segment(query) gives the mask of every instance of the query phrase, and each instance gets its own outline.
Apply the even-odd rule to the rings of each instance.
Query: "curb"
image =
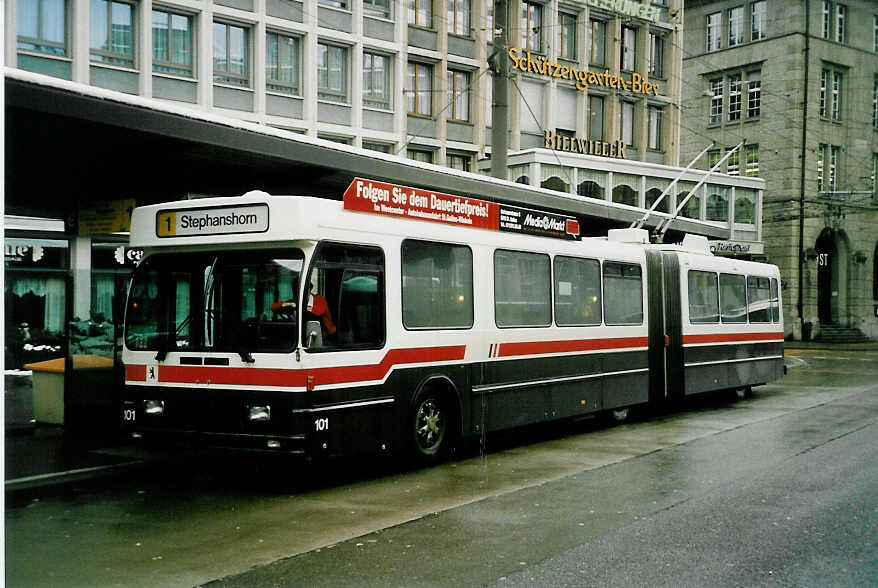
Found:
[[[62,471],[23,477],[5,481],[5,492],[11,492],[45,487],[86,480],[99,478],[122,473],[137,467],[143,466],[146,462],[139,460],[134,461]]]

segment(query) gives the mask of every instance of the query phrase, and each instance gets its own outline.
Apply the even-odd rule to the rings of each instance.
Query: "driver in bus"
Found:
[[[313,285],[310,280],[306,283],[307,293],[307,304],[305,320],[319,320],[324,334],[330,337],[334,336],[337,330],[332,318],[326,299],[321,295],[312,292]],[[295,300],[276,301],[270,307],[272,312],[280,316],[287,315],[295,316],[297,306]]]

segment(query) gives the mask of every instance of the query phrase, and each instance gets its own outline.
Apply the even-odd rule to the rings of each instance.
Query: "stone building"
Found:
[[[717,143],[701,166],[717,163],[724,151],[744,141],[743,147],[719,167],[731,175],[758,175],[766,180],[763,219],[766,258],[781,268],[788,335],[795,338],[828,337],[841,328],[856,329],[872,339],[878,337],[878,206],[875,183],[878,160],[878,3],[860,0],[749,0],[685,1],[683,60],[681,162],[685,162],[713,139]]]

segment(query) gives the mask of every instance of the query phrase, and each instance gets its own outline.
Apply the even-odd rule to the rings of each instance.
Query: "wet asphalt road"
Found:
[[[696,402],[684,412],[610,428],[588,424],[544,427],[511,436],[489,438],[489,452],[417,472],[382,462],[334,462],[323,468],[302,468],[288,462],[258,464],[175,456],[131,477],[6,502],[7,586],[83,585],[339,586],[790,585],[878,585],[878,353],[787,352],[791,373],[781,382],[758,389],[755,399],[735,402],[716,398]]]

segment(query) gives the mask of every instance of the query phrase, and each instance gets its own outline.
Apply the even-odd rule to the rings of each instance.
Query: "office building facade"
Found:
[[[806,0],[797,2],[724,0],[685,2],[685,36],[683,62],[681,163],[696,155],[702,145],[717,141],[699,167],[713,167],[731,148],[741,145],[718,169],[730,175],[757,175],[765,179],[762,226],[766,258],[782,268],[787,334],[798,339],[815,337],[839,327],[858,330],[870,338],[878,338],[878,201],[875,178],[878,165],[878,4],[866,1]]]

